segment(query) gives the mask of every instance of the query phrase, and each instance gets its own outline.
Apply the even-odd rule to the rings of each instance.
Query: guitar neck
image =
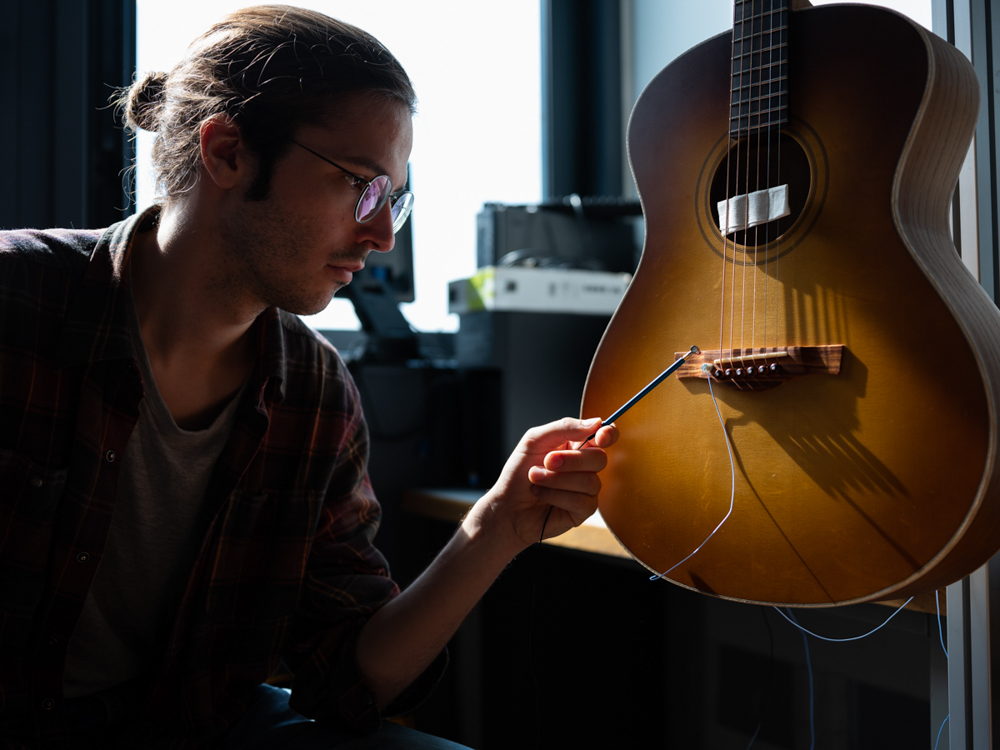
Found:
[[[730,133],[734,140],[755,133],[778,130],[788,122],[788,28],[790,0],[736,0],[734,9]]]

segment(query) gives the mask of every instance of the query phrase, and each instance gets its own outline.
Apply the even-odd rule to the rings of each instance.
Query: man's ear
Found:
[[[242,140],[239,129],[231,118],[224,116],[217,116],[204,121],[200,128],[200,143],[202,164],[209,178],[221,188],[228,189],[235,187],[243,180],[247,179],[252,168],[248,161],[248,152]]]

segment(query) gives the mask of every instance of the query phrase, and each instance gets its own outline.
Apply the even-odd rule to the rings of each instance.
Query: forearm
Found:
[[[483,508],[489,508],[485,498],[467,517],[454,536],[424,573],[397,597],[376,612],[364,627],[358,642],[357,661],[360,671],[374,694],[379,708],[384,708],[432,662],[499,574],[524,545],[512,535],[492,531],[486,534],[481,521]]]
[[[555,536],[582,522],[597,509],[597,495],[601,484],[596,474],[607,464],[603,448],[615,443],[618,431],[612,426],[602,427],[595,436],[596,447],[572,448],[574,442],[585,440],[601,424],[599,419],[587,421],[567,419],[528,431],[508,461],[495,486],[476,503],[453,538],[426,571],[409,588],[374,614],[363,629],[358,642],[357,663],[380,708],[385,707],[431,663],[485,592],[513,557],[543,536]]]

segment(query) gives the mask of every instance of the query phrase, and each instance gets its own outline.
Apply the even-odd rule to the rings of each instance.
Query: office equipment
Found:
[[[478,270],[471,278],[455,280],[449,284],[449,312],[461,314],[490,310],[501,311],[572,313],[586,315],[609,315],[614,312],[631,279],[630,274],[573,269],[548,268],[500,267],[489,266]]]
[[[638,202],[617,198],[583,198],[572,196],[562,201],[531,205],[509,205],[488,202],[477,216],[477,263],[478,267],[526,264],[632,273],[638,258],[638,238],[641,210]]]

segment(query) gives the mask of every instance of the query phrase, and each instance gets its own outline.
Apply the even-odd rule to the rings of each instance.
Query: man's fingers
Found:
[[[621,435],[615,423],[602,426],[597,432],[596,436],[589,445],[595,445],[600,448],[607,448],[615,444]]]
[[[602,449],[589,447],[581,450],[559,450],[550,452],[545,456],[543,464],[546,469],[553,472],[559,471],[564,472],[598,472],[604,469],[608,463],[607,455]]]
[[[575,519],[577,524],[593,514],[598,508],[597,496],[589,494],[549,488],[538,485],[532,485],[532,491],[540,501],[547,503],[566,512]]]
[[[528,430],[523,439],[530,449],[539,449],[549,451],[565,443],[579,443],[595,432],[601,424],[601,418],[582,420],[567,417],[557,421]]]
[[[583,494],[591,496],[595,496],[600,492],[601,482],[597,473],[588,471],[570,472],[554,472],[538,466],[529,469],[529,479],[534,486],[552,490]],[[538,492],[534,491],[537,497],[541,497]]]

